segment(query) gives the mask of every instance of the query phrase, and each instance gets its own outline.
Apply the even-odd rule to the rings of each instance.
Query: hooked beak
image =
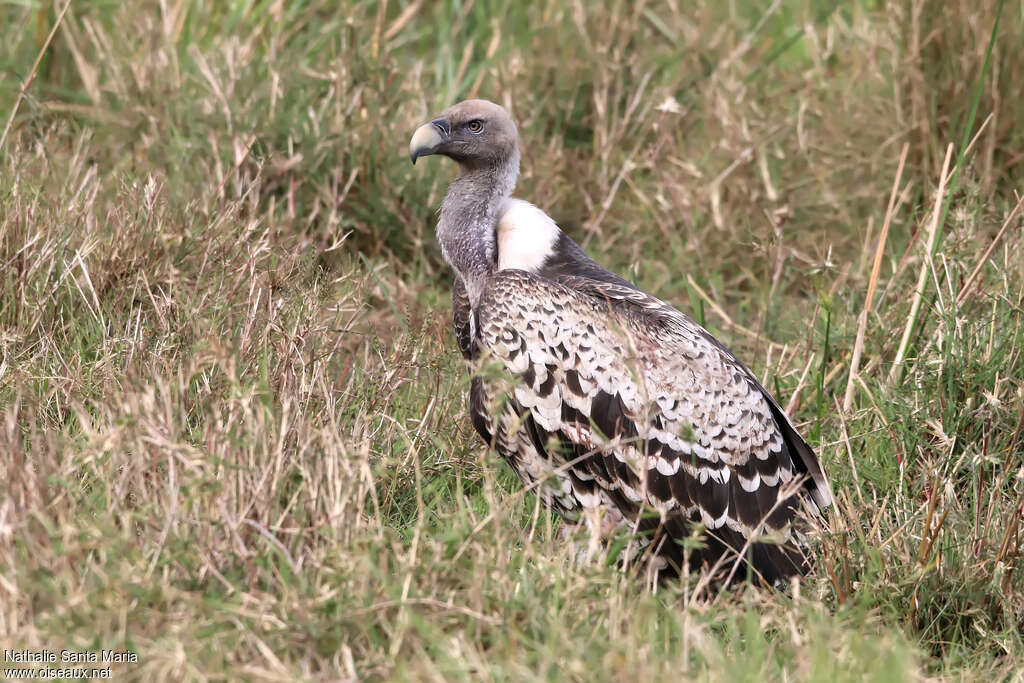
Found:
[[[409,145],[409,154],[411,162],[415,164],[418,158],[436,153],[438,149],[447,139],[450,128],[447,119],[439,118],[421,126],[414,132]]]

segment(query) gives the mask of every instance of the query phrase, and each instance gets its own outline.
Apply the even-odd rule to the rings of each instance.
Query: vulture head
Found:
[[[436,118],[418,128],[411,139],[409,147],[410,159],[414,165],[419,157],[436,154],[444,155],[454,160],[466,169],[503,166],[515,157],[518,161],[518,135],[516,127],[508,111],[500,105],[484,100],[467,100],[449,107]]]

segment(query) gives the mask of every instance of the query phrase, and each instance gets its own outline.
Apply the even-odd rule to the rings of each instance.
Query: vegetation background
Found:
[[[1020,525],[1024,496],[1024,233],[1018,208],[1024,180],[1024,2],[994,0],[591,2],[241,0],[7,1],[0,7],[0,324],[0,647],[23,649],[131,649],[140,661],[113,673],[135,679],[269,679],[872,680],[955,679],[1022,680],[1024,608]],[[525,156],[518,195],[546,209],[598,259],[702,320],[774,389],[820,454],[838,497],[814,576],[790,594],[695,592],[697,577],[653,587],[602,562],[580,566],[558,539],[559,526],[478,443],[463,415],[467,385],[449,327],[449,276],[431,232],[453,165],[432,159],[412,169],[404,153],[411,130],[450,103],[476,94],[506,104],[519,121]]]

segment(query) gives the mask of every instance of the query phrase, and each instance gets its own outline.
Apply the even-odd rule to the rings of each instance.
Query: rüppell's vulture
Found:
[[[470,100],[456,104],[416,130],[408,147],[411,160],[434,153],[454,159],[461,167],[442,204],[436,231],[444,257],[456,272],[453,297],[455,335],[472,374],[469,408],[474,427],[542,501],[571,524],[587,526],[597,538],[624,531],[630,550],[619,557],[661,572],[702,571],[719,583],[749,578],[775,586],[809,570],[805,540],[831,498],[829,483],[815,455],[777,403],[744,364],[692,319],[598,265],[539,208],[512,196],[520,166],[517,128],[506,109],[486,100]],[[485,365],[497,363],[500,372],[480,372]],[[683,543],[698,534],[700,543]]]

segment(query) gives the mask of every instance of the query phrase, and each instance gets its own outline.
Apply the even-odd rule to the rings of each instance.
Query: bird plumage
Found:
[[[459,146],[463,171],[445,200],[438,232],[445,254],[476,250],[472,256],[448,258],[458,272],[452,298],[456,340],[473,373],[469,408],[474,427],[526,483],[533,484],[544,503],[571,523],[596,515],[635,536],[637,548],[669,570],[691,569],[713,571],[719,579],[732,580],[753,574],[772,584],[808,570],[794,523],[802,509],[814,516],[831,501],[827,480],[815,456],[778,405],[747,368],[695,321],[595,263],[538,208],[508,197],[512,188],[487,186],[488,178],[501,178],[509,169],[485,164],[483,172],[466,161],[465,148]],[[462,103],[441,117],[451,131],[479,116],[502,131],[504,111]],[[699,523],[705,529],[703,548],[687,548],[683,542]],[[518,163],[517,146],[513,157],[493,150],[488,158]],[[485,364],[497,364],[499,372],[479,372]]]

